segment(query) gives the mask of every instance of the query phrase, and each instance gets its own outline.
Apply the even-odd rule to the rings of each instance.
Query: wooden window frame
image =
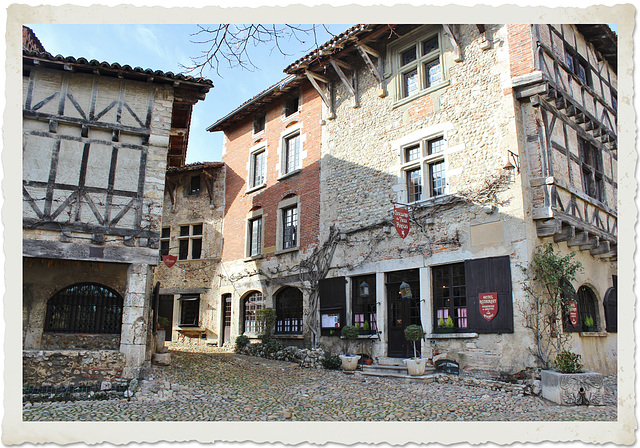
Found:
[[[180,320],[179,327],[199,327],[200,311],[200,295],[196,295],[190,294],[181,296],[178,300],[180,303]]]
[[[202,259],[203,245],[204,227],[203,223],[195,223],[191,224],[179,225],[178,244],[179,249],[178,258],[180,260],[193,260]],[[200,233],[195,233],[199,225],[200,227]],[[183,256],[183,251],[186,246],[186,255]],[[197,243],[193,246],[196,241],[199,241],[199,251]],[[183,233],[185,228],[187,228],[187,234]]]
[[[582,189],[585,194],[590,197],[603,203],[605,202],[605,190],[603,168],[603,161],[601,149],[584,139],[578,137],[579,147],[579,153],[581,169]]]
[[[266,147],[262,146],[255,150],[251,151],[250,156],[250,170],[249,189],[256,189],[262,187],[266,185]],[[262,157],[263,159],[261,163],[259,163],[259,157]],[[257,173],[259,169],[261,172]]]
[[[302,293],[298,288],[290,287],[285,287],[276,294],[276,321],[275,334],[282,335],[301,335],[303,331],[304,301]],[[285,299],[297,301],[293,305],[288,302],[284,302]],[[295,293],[296,297],[292,297]],[[289,294],[291,297],[287,297]]]
[[[402,146],[402,167],[407,203],[413,203],[448,194],[447,187],[446,150],[446,142],[443,135],[436,135]],[[442,164],[444,185],[436,185],[438,179],[433,178],[433,167],[438,164]],[[419,170],[420,174],[419,194],[410,189],[417,186],[411,183],[410,175]],[[409,154],[417,145],[419,145],[419,152],[418,156],[409,158]],[[439,143],[440,149],[434,152],[432,149],[434,143]]]

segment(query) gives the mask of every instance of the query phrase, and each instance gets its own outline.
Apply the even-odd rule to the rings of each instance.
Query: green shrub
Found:
[[[265,350],[268,355],[271,356],[273,355],[284,348],[283,344],[280,340],[276,339],[269,339],[264,345]]]
[[[370,330],[370,326],[369,321],[365,320],[363,327],[363,328],[365,331],[369,331]]]
[[[452,328],[454,327],[454,323],[451,317],[452,316],[449,316],[446,321],[445,327],[446,326],[448,328]]]
[[[421,326],[417,325],[410,325],[405,328],[404,332],[405,338],[409,341],[417,341],[423,338],[424,334],[425,334]]]
[[[273,332],[273,328],[275,324],[277,319],[275,310],[272,308],[265,308],[255,311],[256,317],[256,325],[260,332],[259,336],[261,340],[265,343],[269,341]]]
[[[345,338],[346,339],[354,340],[358,339],[359,332],[357,328],[355,326],[349,325],[345,325],[347,326],[342,327],[341,334],[341,336]]]
[[[163,316],[158,316],[157,321],[157,325],[158,329],[168,329],[170,325],[169,319]]]
[[[324,368],[329,370],[333,370],[337,369],[341,367],[341,359],[337,356],[330,355],[322,359],[321,362]]]
[[[440,317],[438,320],[438,326],[441,327],[445,327],[445,321],[443,317]]]
[[[250,341],[248,337],[244,335],[240,335],[242,336],[238,336],[235,340],[235,347],[237,350],[242,349],[248,345]]]
[[[577,373],[582,371],[581,355],[580,355],[567,350],[558,353],[555,359],[555,363],[556,369],[562,373]]]
[[[587,316],[584,321],[584,326],[591,327],[595,326],[594,325],[594,320],[591,316]]]

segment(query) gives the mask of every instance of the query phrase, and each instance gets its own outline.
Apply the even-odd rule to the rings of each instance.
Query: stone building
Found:
[[[574,252],[584,268],[573,285],[578,319],[564,329],[572,332],[571,347],[583,356],[586,368],[608,374],[616,372],[617,322],[617,212],[616,37],[606,25],[395,25],[356,25],[286,68],[285,73],[310,81],[322,99],[319,247],[330,248],[331,269],[320,285],[321,345],[337,352],[345,350],[335,325],[355,324],[362,329],[359,349],[379,361],[413,355],[402,331],[410,324],[421,324],[427,334],[419,350],[431,362],[452,361],[466,374],[495,377],[499,373],[513,374],[534,365],[532,334],[525,327],[521,309],[526,306],[521,267],[528,265],[537,246],[551,241],[561,253]],[[594,319],[594,329],[583,326],[586,317]],[[399,231],[393,228],[398,215]],[[450,317],[453,328],[445,326]]]
[[[302,276],[301,262],[309,257],[318,244],[321,113],[321,98],[306,78],[289,77],[259,94],[210,126],[207,131],[224,131],[223,161],[226,167],[222,262],[215,282],[218,289],[222,326],[218,339],[220,345],[234,341],[237,335],[244,334],[256,338],[255,311],[265,307],[276,309],[275,338],[282,338],[286,345],[309,345],[313,337],[307,324],[310,305],[314,298],[308,279]]]
[[[154,283],[159,284],[158,315],[167,318],[170,323],[166,330],[166,340],[200,343],[216,342],[220,331],[218,295],[215,280],[222,251],[222,221],[224,209],[224,164],[216,162],[190,164],[180,167],[170,167],[166,172],[162,225],[160,237],[160,256],[162,261],[155,270]]]
[[[150,324],[153,269],[158,263],[165,175],[166,167],[184,162],[192,106],[204,97],[213,84],[208,80],[79,58],[54,56],[35,45],[34,35],[29,48],[23,51],[23,336],[25,384],[94,384],[100,381],[137,377],[141,366],[150,359],[153,348]]]

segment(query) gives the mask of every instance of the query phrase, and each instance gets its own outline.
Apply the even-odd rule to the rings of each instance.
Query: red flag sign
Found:
[[[407,209],[403,208],[394,207],[394,221],[395,227],[399,235],[404,239],[408,235],[410,226],[409,221],[409,214]]]
[[[569,316],[569,320],[572,326],[576,327],[578,323],[578,314],[577,303],[573,300],[568,302],[569,307],[568,308]]]
[[[162,260],[168,268],[172,267],[176,262],[177,261],[177,257],[173,255],[164,255],[163,257],[162,255]]]
[[[497,314],[498,310],[498,296],[497,292],[493,292],[489,293],[479,293],[479,307],[480,313],[487,321],[491,321]]]

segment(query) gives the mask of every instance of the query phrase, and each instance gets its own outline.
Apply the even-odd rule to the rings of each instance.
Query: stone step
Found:
[[[391,374],[394,373],[407,374],[408,368],[404,365],[393,365],[375,364],[370,365],[362,365],[362,372],[372,372],[387,373]]]
[[[405,366],[404,360],[405,358],[382,357],[381,357],[379,358],[378,359],[378,365],[399,366]]]
[[[374,376],[388,378],[392,378],[402,380],[421,382],[432,382],[436,380],[437,376],[441,375],[441,373],[436,373],[434,368],[430,369],[429,368],[425,371],[425,375],[417,376],[408,375],[408,373],[399,373],[388,371],[364,370],[360,373],[365,376]]]

